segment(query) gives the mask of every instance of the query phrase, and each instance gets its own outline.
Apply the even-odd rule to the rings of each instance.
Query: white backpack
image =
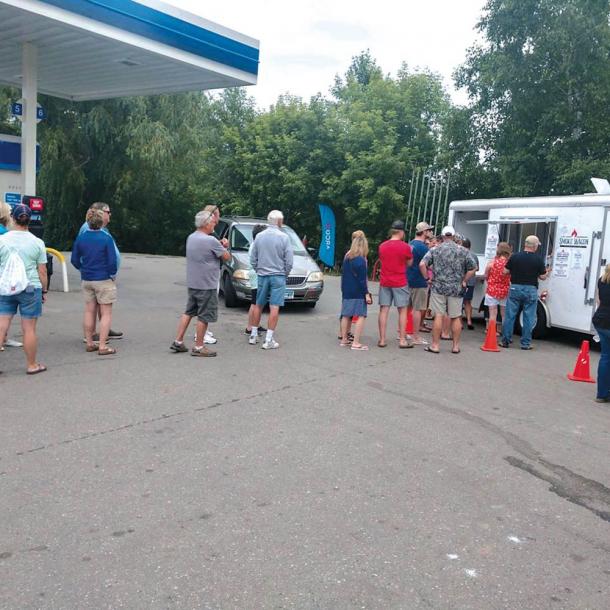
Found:
[[[18,294],[24,291],[29,284],[24,263],[22,259],[15,250],[11,250],[10,254],[6,260],[5,264],[0,270],[0,295],[6,296],[10,296]]]

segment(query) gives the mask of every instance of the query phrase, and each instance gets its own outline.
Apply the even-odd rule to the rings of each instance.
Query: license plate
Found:
[[[294,290],[286,290],[285,293],[285,299],[290,300],[290,299],[294,299]]]

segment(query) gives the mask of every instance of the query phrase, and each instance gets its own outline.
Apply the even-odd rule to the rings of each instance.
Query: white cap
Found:
[[[448,225],[443,228],[441,234],[444,236],[454,236],[455,234],[455,230],[452,226]]]

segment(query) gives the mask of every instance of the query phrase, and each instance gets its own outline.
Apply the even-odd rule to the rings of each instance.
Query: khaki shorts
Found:
[[[428,299],[428,287],[423,287],[419,288],[410,288],[410,305],[412,309],[422,311],[427,309]]]
[[[117,293],[115,281],[109,280],[95,281],[82,281],[81,285],[83,294],[86,302],[96,301],[99,305],[110,305],[116,302],[117,298]]]
[[[463,298],[461,297],[448,296],[439,294],[431,291],[430,300],[430,308],[433,314],[438,315],[447,315],[452,319],[459,318],[462,314]]]

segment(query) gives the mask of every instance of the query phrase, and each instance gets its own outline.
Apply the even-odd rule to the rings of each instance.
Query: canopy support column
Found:
[[[36,196],[36,151],[37,129],[37,90],[38,68],[38,48],[33,44],[25,41],[22,48],[22,87],[23,109],[21,153],[21,164],[23,180],[23,195]]]

